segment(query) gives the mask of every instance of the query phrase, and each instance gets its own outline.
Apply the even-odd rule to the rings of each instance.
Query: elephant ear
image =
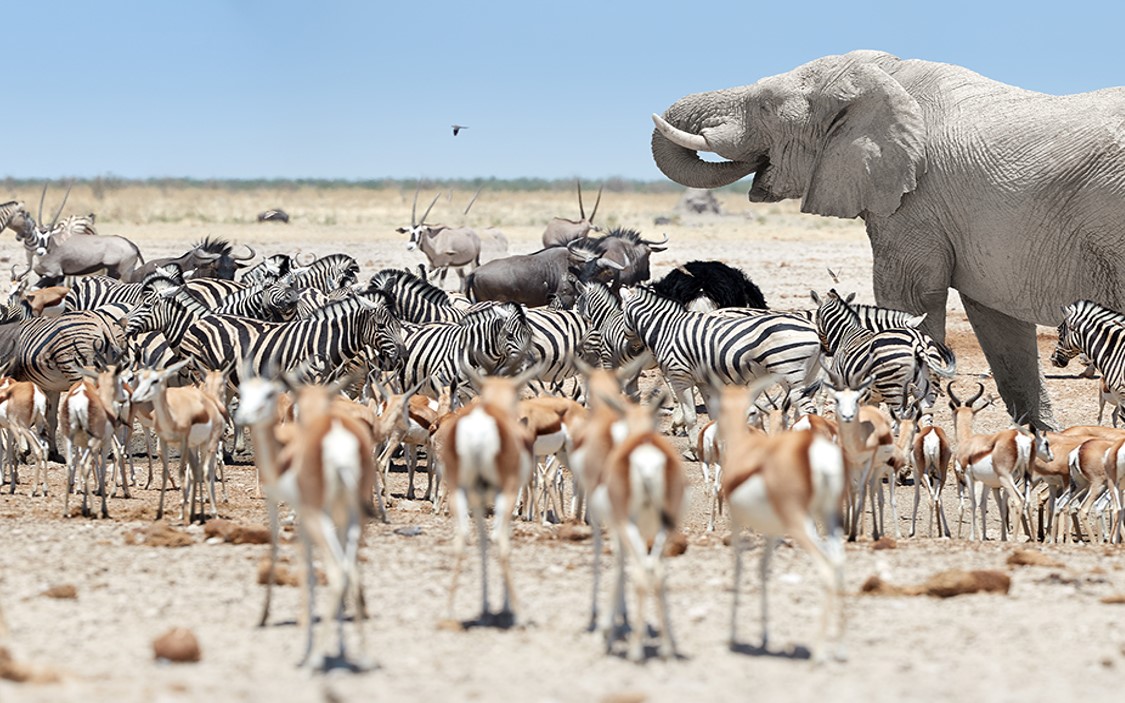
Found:
[[[802,202],[802,212],[853,219],[864,212],[889,216],[899,207],[902,195],[915,189],[917,176],[925,170],[925,130],[920,106],[895,79],[875,64],[859,64],[835,74],[814,92],[810,100],[817,115],[828,126],[814,165],[810,182]]]

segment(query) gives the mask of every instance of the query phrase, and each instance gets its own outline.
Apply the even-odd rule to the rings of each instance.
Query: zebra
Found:
[[[565,381],[577,375],[580,371],[574,361],[580,354],[581,346],[588,333],[588,325],[584,317],[574,310],[563,310],[543,308],[533,308],[523,311],[530,330],[532,362],[539,367],[535,379],[545,387],[559,391]]]
[[[437,322],[422,325],[404,324],[404,339],[406,355],[399,378],[401,389],[418,388],[417,392],[437,397],[440,391],[438,378],[463,390],[467,379],[463,372],[463,365],[469,364],[490,375],[515,372],[523,367],[531,348],[531,331],[523,307],[513,302],[480,306],[472,310],[459,323]]]
[[[1081,354],[1086,355],[1102,376],[1103,396],[1108,395],[1116,398],[1125,397],[1125,315],[1090,300],[1079,300],[1063,308],[1064,318],[1058,329],[1058,340],[1051,357],[1052,364],[1057,367],[1066,367],[1073,358]],[[1117,405],[1112,416],[1115,423],[1122,418],[1123,410]]]
[[[746,384],[758,378],[773,374],[802,409],[812,411],[812,401],[801,392],[814,381],[819,370],[820,343],[815,326],[801,316],[782,313],[734,316],[690,312],[677,302],[660,296],[649,288],[622,289],[622,312],[627,329],[641,339],[654,356],[678,403],[673,413],[673,429],[690,435],[697,421],[693,388],[699,387],[706,400],[713,379],[728,384]]]
[[[140,302],[146,287],[151,287],[156,279],[165,279],[176,285],[184,283],[179,265],[170,264],[158,268],[140,283],[124,283],[119,279],[101,275],[89,275],[81,277],[72,284],[64,302],[64,310],[68,312],[79,310],[92,310],[111,303],[123,303],[129,305],[135,305]]]
[[[296,299],[295,318],[300,319],[308,319],[317,315],[321,310],[335,301],[351,298],[357,294],[350,288],[339,288],[329,293],[325,293],[316,288],[304,288],[296,293]],[[380,296],[374,294],[367,297],[382,302]]]
[[[288,282],[296,289],[314,288],[326,294],[338,289],[351,286],[358,281],[359,267],[354,257],[342,253],[329,255],[315,260],[307,267],[292,270],[288,275]]]
[[[193,359],[201,369],[219,369],[227,367],[233,359],[237,362],[231,372],[231,383],[238,385],[238,373],[247,365],[259,376],[289,370],[306,361],[315,359],[330,369],[335,369],[361,355],[369,347],[378,351],[378,362],[383,370],[395,370],[404,356],[402,325],[393,315],[391,301],[376,302],[363,295],[333,302],[312,317],[281,324],[221,315],[206,315],[197,319],[186,328],[180,348],[182,355]]]
[[[265,258],[251,267],[244,270],[239,279],[243,284],[268,283],[275,283],[293,270],[295,263],[294,258],[287,254],[275,254]]]
[[[246,287],[233,293],[214,308],[214,312],[220,314],[233,315],[275,322],[285,322],[296,318],[298,310],[298,294],[290,285],[279,283],[258,283]]]
[[[409,271],[400,269],[384,269],[371,276],[367,291],[380,290],[389,293],[395,301],[397,314],[403,322],[419,324],[434,322],[458,322],[465,316],[466,310],[455,306],[447,292],[418,277]]]
[[[94,311],[80,311],[65,313],[55,318],[34,318],[19,324],[10,375],[17,380],[33,382],[43,390],[47,397],[48,444],[51,461],[62,461],[57,442],[58,407],[60,394],[81,378],[83,367],[94,364],[96,359],[120,353],[124,342],[122,329],[118,322],[127,311],[123,305],[110,305]]]
[[[892,310],[880,313],[867,306],[862,319],[858,311],[833,289],[822,299],[813,292],[813,299],[818,305],[816,313],[817,329],[825,353],[833,356],[832,369],[848,387],[857,388],[865,382],[868,375],[873,377],[869,399],[873,403],[885,402],[896,417],[908,406],[912,394],[922,406],[932,406],[936,397],[936,384],[932,380],[932,374],[951,378],[955,369],[955,360],[949,348],[927,341],[927,336],[914,328],[923,318]],[[897,324],[901,321],[904,326],[872,331],[868,326]],[[938,354],[938,359],[930,359],[931,350]]]

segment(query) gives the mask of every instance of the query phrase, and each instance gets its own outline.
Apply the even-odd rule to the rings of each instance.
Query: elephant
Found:
[[[1006,85],[956,65],[899,58],[883,52],[863,50],[818,59],[751,85],[685,96],[653,119],[652,154],[662,173],[688,187],[718,188],[755,173],[748,197],[754,203],[800,198],[802,213],[864,220],[873,253],[873,285],[878,305],[926,314],[925,332],[943,342],[948,288],[956,288],[1009,411],[1047,429],[1055,423],[1038,362],[1035,324],[1058,325],[1062,307],[1084,297],[1118,310],[1125,306],[1125,88],[1114,88],[1058,97]],[[722,161],[703,161],[698,152],[716,153]]]

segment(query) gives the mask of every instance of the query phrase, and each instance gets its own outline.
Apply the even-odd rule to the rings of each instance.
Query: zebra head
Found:
[[[530,361],[531,339],[531,334],[523,308],[518,303],[505,303],[494,306],[493,310],[502,320],[499,330],[499,337],[503,354],[503,358],[498,370],[515,371],[523,367],[525,361]]]
[[[1071,360],[1082,352],[1078,345],[1078,341],[1075,327],[1083,300],[1071,305],[1063,307],[1064,318],[1058,329],[1058,340],[1055,348],[1051,356],[1051,363],[1056,367],[1062,368],[1067,366]]]
[[[366,344],[379,352],[378,365],[382,370],[394,370],[399,368],[405,359],[406,355],[402,332],[402,324],[395,313],[394,300],[389,294],[379,291],[374,294],[362,295],[354,297],[366,311],[363,334]]]
[[[179,293],[188,294],[184,286],[169,278],[149,276],[145,282],[140,302],[123,318],[126,337],[132,337],[141,333],[163,329],[167,320],[171,314],[170,303]]]

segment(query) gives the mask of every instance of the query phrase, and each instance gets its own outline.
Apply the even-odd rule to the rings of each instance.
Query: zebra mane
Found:
[[[635,293],[642,294],[660,303],[674,308],[681,311],[687,311],[685,306],[681,303],[673,298],[667,297],[659,293],[651,285],[641,285],[634,288]]]
[[[22,209],[23,203],[19,201],[9,201],[0,205],[0,230],[5,229],[17,212]]]
[[[396,283],[414,292],[428,302],[434,304],[442,306],[448,306],[452,304],[447,293],[405,269],[383,269],[372,276],[369,283],[369,290],[375,290],[389,292]]]
[[[191,249],[199,249],[209,253],[223,255],[230,255],[232,250],[232,246],[228,240],[221,238],[214,238],[209,235],[193,245]]]
[[[1125,326],[1125,313],[1120,312],[1091,300],[1086,299],[1076,301],[1069,307],[1070,311],[1067,317],[1078,316],[1085,314],[1094,314],[1098,316],[1097,321],[1104,323],[1111,323]]]
[[[212,310],[201,300],[187,288],[180,284],[175,283],[172,279],[163,278],[159,280],[167,281],[175,287],[173,292],[162,295],[158,297],[157,302],[163,301],[171,305],[179,307],[202,315],[211,314]]]
[[[836,289],[833,288],[828,291],[828,299],[836,301],[843,309],[856,327],[865,328],[861,315],[857,307],[848,302],[844,297],[840,295]],[[875,308],[875,306],[866,306],[869,308]]]
[[[353,295],[344,298],[331,300],[305,320],[335,320],[364,309],[369,309],[358,296]],[[383,303],[378,308],[385,309],[391,316],[395,314],[394,298],[389,294],[379,289],[366,294],[367,299],[376,299],[376,303]]]
[[[592,304],[598,311],[611,310],[621,311],[621,301],[606,284],[599,281],[588,281],[580,285],[580,297],[586,300],[585,306],[588,311]]]

